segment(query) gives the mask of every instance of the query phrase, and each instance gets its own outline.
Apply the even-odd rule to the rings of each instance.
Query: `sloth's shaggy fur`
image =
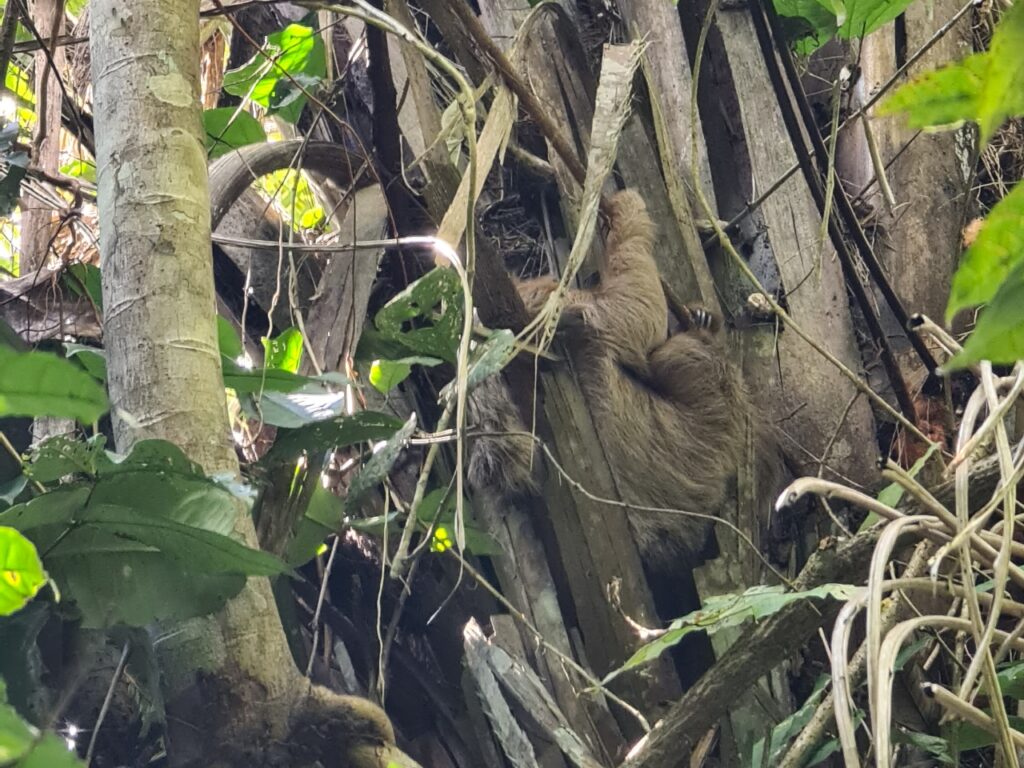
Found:
[[[627,189],[612,198],[606,269],[598,288],[568,293],[558,330],[592,412],[623,501],[641,506],[683,510],[713,515],[722,509],[751,439],[755,464],[755,495],[765,508],[778,482],[782,463],[776,444],[754,408],[737,370],[728,360],[716,325],[702,311],[694,328],[669,336],[667,305],[652,255],[654,226],[638,193]],[[536,493],[537,484],[533,443],[528,438],[491,435],[475,439],[470,459],[469,478],[472,488],[493,493]],[[704,547],[710,526],[707,520],[681,514],[632,511],[628,517],[647,565],[662,571],[691,563]],[[486,432],[527,431],[499,378],[495,378],[470,394],[469,423]],[[548,277],[518,283],[529,316],[535,316],[557,283]]]

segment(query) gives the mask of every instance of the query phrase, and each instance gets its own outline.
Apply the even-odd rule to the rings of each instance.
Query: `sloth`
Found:
[[[738,469],[753,449],[755,497],[765,511],[781,477],[781,456],[768,426],[759,418],[737,369],[728,361],[717,318],[701,308],[691,312],[683,331],[669,335],[667,305],[653,256],[654,225],[638,192],[626,189],[610,199],[607,266],[596,289],[569,291],[557,329],[592,413],[623,502],[634,505],[715,515],[722,509],[734,487]],[[540,493],[534,440],[501,432],[528,432],[500,377],[491,377],[469,394],[469,423],[485,434],[473,440],[467,476],[474,493],[527,494]],[[706,546],[711,524],[707,517],[635,509],[629,512],[629,521],[644,562],[656,571],[671,572],[683,564],[693,565]],[[537,315],[557,283],[551,276],[516,282],[529,316]]]

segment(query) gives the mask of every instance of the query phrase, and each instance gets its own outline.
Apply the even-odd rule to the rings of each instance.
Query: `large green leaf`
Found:
[[[845,14],[841,17],[838,37],[842,39],[862,38],[898,17],[911,4],[912,0],[845,0]],[[838,1],[837,5],[842,8],[844,3]]]
[[[330,449],[350,446],[362,442],[384,440],[393,435],[402,425],[401,421],[389,415],[370,411],[363,411],[352,415],[329,421],[316,423],[302,428],[280,433],[273,447],[265,458],[265,462],[269,464],[292,462],[304,452],[314,453],[324,452]]]
[[[64,550],[65,542],[69,543],[89,528],[107,532],[118,538],[137,542],[172,556],[188,566],[190,570],[206,573],[238,573],[254,576],[276,575],[286,570],[286,566],[271,554],[249,548],[225,535],[189,525],[182,524],[158,515],[147,514],[127,507],[102,504],[90,504],[79,516],[79,527],[53,550],[51,557],[60,557]],[[128,545],[128,550],[135,551],[135,547]]]
[[[24,532],[47,526],[67,526],[74,520],[75,516],[86,504],[91,492],[91,487],[81,485],[77,486],[67,486],[54,490],[23,503],[12,506],[0,513],[0,525],[8,526]]]
[[[292,392],[310,384],[313,379],[283,370],[271,368],[253,369],[246,369],[226,357],[222,357],[223,375],[225,386],[240,394],[248,394],[266,392]]]
[[[1013,270],[999,288],[989,305],[980,314],[977,324],[961,351],[942,367],[946,370],[954,370],[974,364],[982,360],[1010,364],[1024,358],[1024,262],[1020,262]]]
[[[268,391],[260,395],[242,399],[241,403],[248,416],[269,425],[291,429],[297,429],[308,425],[341,417],[345,412],[346,397],[344,393],[331,392],[319,383],[314,383],[299,390],[285,393]]]
[[[0,616],[6,616],[20,610],[31,600],[46,583],[48,579],[34,545],[14,528],[0,526]]]
[[[608,674],[602,682],[608,682],[622,673],[640,666],[659,657],[665,651],[679,643],[686,635],[696,631],[706,631],[710,633],[738,625],[750,620],[759,620],[771,615],[790,603],[803,600],[831,598],[842,601],[848,600],[857,588],[843,584],[826,584],[803,592],[786,592],[783,586],[755,586],[740,594],[730,594],[711,597],[705,600],[702,608],[672,622],[667,630],[656,639],[643,645],[619,668]]]
[[[371,363],[368,377],[372,386],[384,395],[403,382],[411,373],[413,365],[418,364],[431,367],[441,364],[443,361],[437,358],[420,356],[413,356],[409,357],[402,357],[396,360],[376,359]]]
[[[95,422],[108,408],[107,397],[102,387],[88,374],[65,359],[49,353],[31,351],[20,353],[0,347],[0,415],[33,416],[52,416],[70,418],[87,423]]]
[[[296,123],[308,98],[301,91],[313,87],[326,75],[326,59],[323,41],[320,35],[310,27],[299,24],[291,24],[284,29],[268,36],[263,50],[241,67],[225,73],[223,87],[225,91],[237,96],[247,96],[268,110],[268,114],[277,114],[289,122]]]
[[[65,355],[69,360],[73,359],[96,380],[102,383],[106,383],[107,373],[105,351],[85,345],[71,342],[64,343]]]
[[[805,36],[796,46],[799,53],[808,54],[834,37],[845,39],[864,37],[899,16],[913,0],[775,0],[775,11],[782,17],[799,21],[799,33],[796,37]]]
[[[81,614],[84,628],[104,628],[120,625],[145,626],[154,622],[179,621],[216,612],[230,599],[238,594],[245,585],[246,576],[235,573],[204,573],[190,570],[177,559],[158,552],[144,551],[120,551],[69,555],[54,559],[50,567],[53,577]]]
[[[102,309],[102,272],[96,265],[81,263],[76,263],[68,266],[65,272],[65,282],[76,295],[87,297],[97,308]]]
[[[453,269],[435,268],[394,297],[375,317],[375,328],[387,338],[400,343],[417,354],[440,358],[451,363],[455,362],[462,326],[463,297],[459,278]],[[440,310],[440,317],[435,317],[435,310]]]
[[[979,98],[977,119],[979,126],[981,144],[986,143],[1007,118],[1024,113],[1024,7],[1017,3],[1010,6],[1003,14],[994,32],[987,55],[988,67]]]
[[[213,159],[241,146],[265,142],[267,137],[262,124],[249,113],[234,107],[207,109],[203,113],[203,123],[206,136],[206,145],[209,158]]]
[[[979,111],[979,97],[989,64],[988,53],[975,53],[960,61],[926,73],[898,89],[878,108],[878,115],[906,112],[908,125],[913,128],[956,126],[963,122],[975,119]]]
[[[881,106],[879,113],[906,112],[911,126],[919,128],[951,126],[970,120],[978,123],[981,144],[985,144],[1008,117],[1024,114],[1024,9],[1014,4],[1004,14],[996,28],[988,51],[971,55],[961,61],[928,73],[899,89]]]
[[[978,305],[991,300],[1012,271],[1024,260],[1024,184],[1018,183],[1008,195],[996,205],[984,223],[974,242],[967,251],[954,277],[946,313],[947,322],[961,309]]]
[[[237,331],[232,323],[221,315],[217,315],[217,320],[218,342],[221,355],[234,361],[243,355],[243,347]]]
[[[88,480],[66,485],[0,513],[0,524],[23,530],[44,555],[53,578],[81,612],[84,626],[143,625],[158,619],[182,619],[215,611],[242,588],[247,574],[263,575],[282,572],[286,566],[271,555],[248,548],[231,537],[241,504],[241,488],[234,492],[204,475],[201,468],[170,443],[152,440],[139,442],[127,456],[93,452],[69,465]],[[53,473],[68,469],[55,459]]]

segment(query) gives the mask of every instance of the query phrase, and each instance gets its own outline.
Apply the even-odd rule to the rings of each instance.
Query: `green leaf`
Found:
[[[75,178],[78,178],[93,184],[96,184],[96,169],[94,163],[83,159],[74,159],[61,166],[60,170],[62,174]]]
[[[404,381],[411,373],[412,365],[404,360],[395,361],[378,359],[373,361],[370,368],[369,379],[371,385],[381,393],[386,394]]]
[[[947,323],[962,309],[981,304],[992,299],[1014,269],[1024,261],[1024,184],[1019,183],[992,210],[972,245],[964,256],[954,277],[946,313]]]
[[[838,37],[842,39],[862,38],[898,17],[911,4],[912,0],[846,0],[845,7],[845,19],[840,20],[840,25]]]
[[[904,493],[903,487],[898,483],[894,482],[885,488],[877,495],[877,499],[888,506],[895,508],[900,502]],[[914,464],[907,473],[912,478],[917,476],[931,457],[939,447],[939,443],[933,443],[928,449]]]
[[[248,112],[232,107],[204,110],[203,115],[203,123],[206,136],[206,144],[209,158],[214,159],[242,146],[265,142],[267,138],[262,124]]]
[[[18,100],[31,105],[35,105],[35,98],[31,79],[28,72],[9,61],[6,74],[5,83],[6,89],[15,95]]]
[[[233,573],[251,576],[268,576],[278,574],[286,570],[285,564],[271,554],[250,548],[225,535],[126,507],[91,503],[79,516],[79,527],[53,550],[49,557],[56,558],[63,556],[65,542],[70,542],[79,535],[79,531],[94,528],[112,533],[120,539],[126,539],[146,545],[169,555],[188,565],[190,570],[206,573]],[[137,549],[129,546],[129,551]]]
[[[969,723],[954,721],[951,725],[956,728],[957,736],[957,746],[962,751],[974,750],[993,745],[997,740],[994,735]],[[1011,728],[1018,731],[1024,731],[1024,718],[1018,716],[1008,715],[1008,720]]]
[[[1013,663],[1008,666],[998,671],[997,675],[1003,695],[1016,699],[1024,699],[1024,663]]]
[[[119,625],[145,626],[154,622],[179,621],[216,612],[241,591],[247,581],[244,575],[233,573],[203,573],[190,570],[177,559],[156,551],[128,551],[122,547],[122,551],[70,555],[55,559],[50,567],[52,575],[81,614],[83,627],[88,629],[105,628]]]
[[[105,355],[105,350],[98,349],[81,344],[70,342],[64,344],[66,358],[73,359],[81,365],[87,373],[99,382],[105,383],[107,374]]]
[[[55,482],[68,475],[81,475],[94,476],[97,471],[97,466],[102,457],[105,438],[101,435],[88,441],[83,441],[59,435],[47,439],[33,449],[27,468],[29,475],[35,480],[44,484]]]
[[[775,0],[775,8],[780,17],[790,22],[783,26],[789,34],[789,39],[796,41],[795,46],[799,54],[808,55],[833,37],[844,39],[864,37],[900,15],[910,4],[911,0],[822,0]]]
[[[43,679],[45,668],[37,641],[44,627],[53,616],[52,605],[41,601],[36,601],[28,604],[18,613],[4,617],[0,622],[0,647],[3,651],[0,655],[0,681],[6,682],[8,700],[19,713],[35,722],[45,722],[47,712],[51,711],[50,692],[46,689]]]
[[[292,327],[284,331],[272,340],[263,339],[265,354],[265,367],[288,372],[293,374],[297,373],[302,360],[303,348],[303,336],[297,328]]]
[[[74,293],[79,296],[86,296],[98,309],[102,309],[102,293],[101,270],[93,264],[76,263],[69,266],[66,271],[65,282]]]
[[[222,357],[224,385],[240,394],[258,393],[266,391],[277,392],[292,392],[310,384],[314,380],[286,371],[272,368],[248,369],[241,367],[227,357]]]
[[[268,110],[268,114],[279,113],[282,118],[293,123],[297,122],[307,98],[298,85],[307,90],[326,76],[326,59],[322,37],[310,27],[298,24],[292,24],[282,30],[268,36],[265,46],[245,65],[225,73],[223,87],[225,91],[237,96],[248,97]]]
[[[0,513],[0,525],[9,526],[23,532],[31,531],[40,527],[61,525],[65,527],[73,520],[75,515],[83,508],[89,497],[91,489],[85,486],[66,486],[37,497],[27,502],[15,505]]]
[[[989,62],[987,53],[975,53],[960,61],[929,72],[900,87],[882,103],[878,110],[879,116],[905,111],[910,128],[955,127],[965,121],[976,119],[979,112],[979,99]]]
[[[780,722],[771,730],[768,746],[768,756],[765,758],[765,739],[761,739],[753,745],[753,752],[748,764],[752,766],[777,765],[794,740],[809,722],[815,713],[826,688],[828,677],[822,676],[815,683],[814,690],[799,709]]]
[[[515,336],[510,330],[503,329],[492,332],[483,343],[477,345],[472,351],[469,369],[467,377],[467,391],[470,391],[491,375],[498,373],[513,358],[515,351]],[[443,397],[449,397],[455,383],[453,380],[443,388],[442,393]]]
[[[350,446],[361,442],[385,440],[402,427],[402,422],[390,415],[369,411],[363,411],[352,415],[325,422],[319,422],[310,426],[284,432],[279,434],[275,443],[264,459],[264,463],[275,464],[292,462],[305,452],[313,453],[324,452],[330,449]]]
[[[19,353],[0,347],[0,415],[37,416],[52,416],[70,418],[86,423],[95,422],[108,408],[106,394],[92,377],[68,361],[50,353],[36,352]]]
[[[951,754],[949,742],[944,738],[909,730],[903,727],[897,726],[893,733],[893,742],[899,744],[909,744],[922,751],[927,753],[939,763],[946,765],[954,765],[955,763]]]
[[[825,584],[803,592],[785,592],[782,586],[755,586],[740,594],[730,594],[711,597],[705,600],[702,608],[672,622],[664,634],[639,648],[621,667],[611,672],[604,678],[603,683],[607,683],[619,675],[653,660],[675,645],[688,634],[695,631],[705,631],[712,633],[741,624],[751,619],[758,620],[771,615],[790,603],[803,600],[832,598],[841,601],[847,601],[858,588],[843,584]]]
[[[18,531],[9,527],[0,527],[0,616],[10,615],[22,609],[48,581],[48,576],[44,570],[34,545]]]
[[[400,343],[415,353],[440,358],[450,363],[455,362],[462,325],[463,297],[459,278],[453,269],[435,268],[394,297],[375,317],[375,326],[382,335],[389,339]],[[434,317],[435,308],[441,308],[440,317]],[[413,321],[418,321],[410,330],[406,330],[406,325],[412,325]]]
[[[244,352],[242,344],[234,325],[228,320],[219,314],[217,317],[217,325],[219,349],[222,356],[226,357],[232,361],[235,361],[242,356]]]
[[[406,446],[416,427],[416,416],[414,412],[401,428],[393,434],[381,445],[375,446],[374,453],[352,480],[345,499],[346,511],[352,512],[365,494],[382,482],[388,475]]]
[[[0,765],[12,768],[82,768],[83,764],[67,749],[66,744],[52,733],[40,734],[37,729],[22,719],[16,710],[7,703],[7,695],[4,681],[0,678]]]
[[[1008,117],[1024,113],[1024,7],[1014,3],[1005,11],[996,27],[987,54],[988,66],[978,104],[979,108],[977,117],[980,133],[980,144],[984,146]]]
[[[969,119],[978,123],[981,145],[985,144],[1008,117],[1024,114],[1024,9],[1014,5],[1005,12],[996,28],[988,51],[971,55],[961,61],[929,73],[897,90],[880,108],[879,114],[903,111],[908,112],[910,125],[916,128],[950,126]]]
[[[988,307],[983,310],[974,329],[961,351],[942,367],[945,372],[967,367],[982,360],[988,360],[994,363],[1012,363],[1024,357],[1024,263],[1019,263],[999,288]]]

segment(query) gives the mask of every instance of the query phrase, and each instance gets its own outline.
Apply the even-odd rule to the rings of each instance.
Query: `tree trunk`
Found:
[[[175,442],[210,473],[238,474],[238,463],[231,444],[215,324],[215,294],[210,259],[210,209],[206,157],[199,113],[199,0],[97,0],[92,6],[90,30],[96,123],[98,186],[108,376],[117,448],[123,452],[141,438],[160,438]],[[384,768],[390,762],[409,764],[393,744],[393,733],[385,715],[370,703],[310,686],[298,673],[291,658],[268,581],[255,578],[218,616],[189,621],[159,645],[168,706],[172,765],[264,765],[293,756],[309,760],[348,754],[348,765]],[[257,543],[249,512],[240,502],[235,532],[250,547]]]

